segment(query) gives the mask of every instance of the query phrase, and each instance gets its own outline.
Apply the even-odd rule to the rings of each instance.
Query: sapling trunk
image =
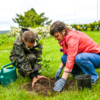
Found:
[[[49,88],[51,88],[50,78],[49,81]]]

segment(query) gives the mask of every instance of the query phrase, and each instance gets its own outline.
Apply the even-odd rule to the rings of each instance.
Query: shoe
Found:
[[[92,83],[92,85],[96,84],[99,78],[99,76],[98,76],[96,81]]]

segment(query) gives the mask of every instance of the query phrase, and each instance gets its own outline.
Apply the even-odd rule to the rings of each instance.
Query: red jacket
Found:
[[[87,35],[86,34],[79,31],[74,30],[70,30],[70,32],[69,30],[66,36],[65,35],[62,42],[59,42],[60,46],[62,46],[63,52],[63,54],[67,54],[67,59],[66,66],[64,71],[69,72],[71,72],[73,68],[75,62],[75,58],[77,54],[82,53],[87,53],[85,52],[90,53],[100,53],[100,46],[95,42]]]

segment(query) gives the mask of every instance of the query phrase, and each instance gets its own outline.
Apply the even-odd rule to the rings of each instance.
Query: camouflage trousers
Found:
[[[38,64],[36,57],[34,54],[26,54],[27,62],[30,64],[33,71],[34,72],[39,70],[40,68],[41,70],[41,65]],[[18,70],[19,74],[23,76],[27,76],[20,67],[19,69],[18,67]]]

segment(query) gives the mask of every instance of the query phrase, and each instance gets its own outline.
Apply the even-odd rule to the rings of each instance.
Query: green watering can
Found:
[[[10,63],[5,65],[1,67],[0,74],[0,84],[4,85],[5,86],[9,84],[14,81],[16,81],[17,77],[16,71],[16,67],[15,67],[13,62]],[[7,66],[8,66],[10,65],[14,65],[12,67],[8,67]],[[3,67],[7,67],[6,69]]]

